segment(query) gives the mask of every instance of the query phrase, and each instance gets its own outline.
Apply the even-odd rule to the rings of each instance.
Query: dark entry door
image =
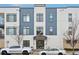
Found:
[[[44,49],[44,40],[36,40],[36,48],[39,49]]]

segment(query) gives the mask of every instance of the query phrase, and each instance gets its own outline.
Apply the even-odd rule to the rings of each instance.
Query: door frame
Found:
[[[45,40],[36,40],[36,49],[44,49],[45,43],[44,45]],[[40,48],[40,41],[42,45]]]

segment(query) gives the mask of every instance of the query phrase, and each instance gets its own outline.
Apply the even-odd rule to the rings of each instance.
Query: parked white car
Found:
[[[12,46],[8,48],[4,48],[0,50],[0,53],[3,55],[11,54],[15,54],[20,53],[24,55],[30,55],[28,54],[32,53],[32,48],[28,47],[24,47],[16,46]]]
[[[40,55],[66,55],[66,51],[64,49],[60,49],[55,48],[51,49],[47,49],[39,52]]]

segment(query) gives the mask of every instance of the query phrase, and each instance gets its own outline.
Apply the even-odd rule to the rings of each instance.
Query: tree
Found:
[[[74,53],[74,48],[79,38],[79,30],[78,32],[79,28],[79,20],[75,19],[73,20],[72,20],[70,29],[69,29],[64,33],[64,37],[65,39],[71,41],[69,43],[73,49],[73,55]]]
[[[20,46],[23,39],[23,35],[16,35],[15,39],[19,46]]]

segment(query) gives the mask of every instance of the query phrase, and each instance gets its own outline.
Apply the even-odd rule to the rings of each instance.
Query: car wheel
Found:
[[[28,51],[23,51],[22,54],[25,55],[29,55]]]
[[[46,53],[42,53],[41,55],[46,55]]]
[[[1,55],[2,54],[3,55],[7,55],[7,52],[6,51],[2,51]]]
[[[63,55],[63,53],[59,53],[58,55]]]

